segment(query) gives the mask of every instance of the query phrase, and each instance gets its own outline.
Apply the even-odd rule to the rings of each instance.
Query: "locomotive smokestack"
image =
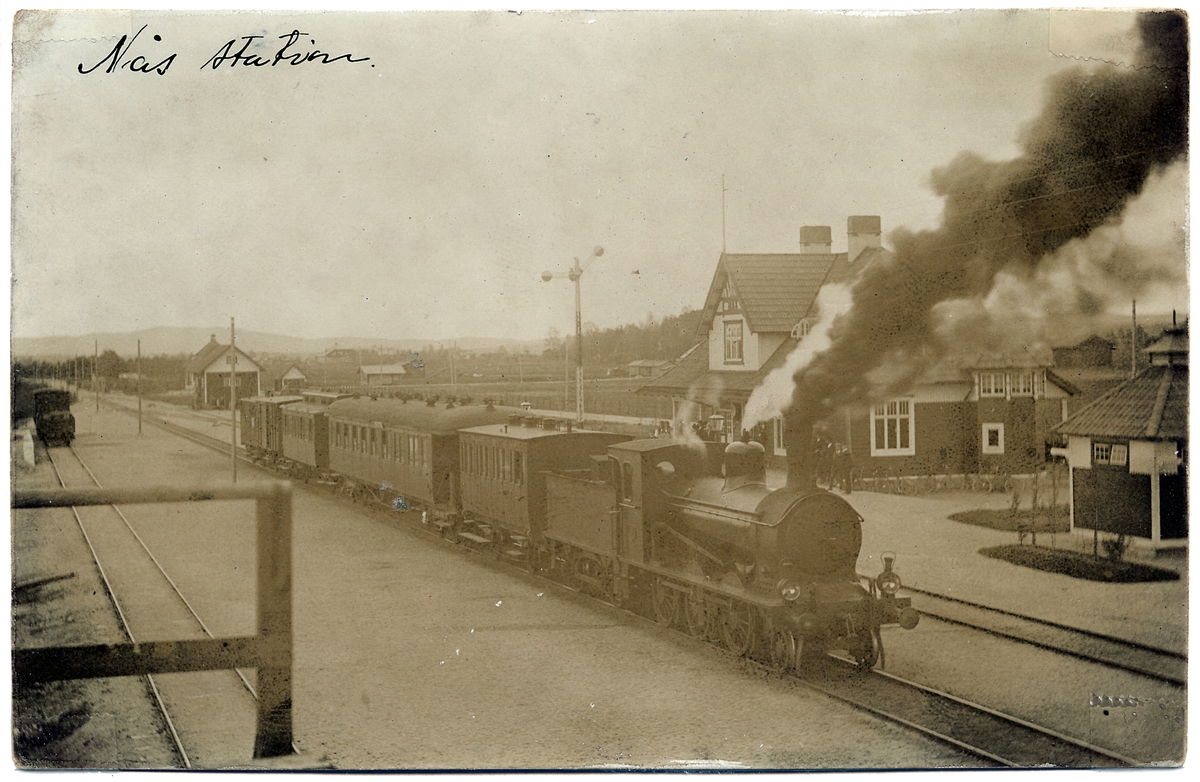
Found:
[[[815,488],[812,439],[813,421],[807,417],[790,411],[784,415],[784,440],[787,453],[787,488],[793,490],[810,490]]]

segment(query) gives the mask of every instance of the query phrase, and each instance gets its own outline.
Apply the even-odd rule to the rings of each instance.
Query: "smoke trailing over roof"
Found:
[[[1047,82],[1045,106],[1039,118],[1023,129],[1020,157],[997,163],[966,151],[932,174],[933,188],[946,201],[940,229],[915,233],[901,229],[892,234],[893,255],[863,269],[853,287],[851,307],[830,330],[831,345],[796,373],[791,413],[815,421],[847,403],[873,401],[909,390],[919,374],[977,341],[976,353],[993,346],[998,330],[981,305],[1000,279],[1023,281],[1032,287],[1054,267],[1068,276],[1083,266],[1062,261],[1062,253],[1088,251],[1079,241],[1118,221],[1127,203],[1141,192],[1150,176],[1159,176],[1169,164],[1184,157],[1187,151],[1188,63],[1186,19],[1180,12],[1149,12],[1138,17],[1141,42],[1137,63],[1074,68]],[[1154,275],[1125,267],[1141,263],[1135,254],[1114,251],[1095,267],[1119,280],[1136,281]],[[1069,306],[1084,313],[1105,304],[1094,299],[1102,293],[1073,286]]]

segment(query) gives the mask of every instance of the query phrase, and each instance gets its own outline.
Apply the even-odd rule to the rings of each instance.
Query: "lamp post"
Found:
[[[581,265],[579,258],[574,258],[574,266],[565,274],[575,284],[575,324],[577,348],[576,387],[576,406],[577,422],[582,424],[584,415],[583,388],[583,368],[580,278],[592,260],[603,255],[604,251],[602,247],[598,246],[593,249],[593,254]],[[543,271],[542,278],[545,283],[553,279],[565,275]]]

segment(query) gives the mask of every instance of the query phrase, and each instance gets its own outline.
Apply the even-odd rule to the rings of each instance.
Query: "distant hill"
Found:
[[[193,354],[202,348],[214,333],[219,342],[228,344],[229,328],[158,327],[134,332],[27,338],[17,337],[12,338],[12,354],[14,358],[29,358],[51,360],[84,355],[93,355],[98,340],[99,351],[112,350],[122,357],[135,357],[140,338],[142,356]],[[355,337],[308,339],[260,332],[239,330],[236,334],[238,347],[249,353],[260,355],[272,354],[299,357],[319,356],[334,348],[370,350],[380,348],[385,352],[402,352],[424,349],[427,345],[450,346],[450,341],[411,339],[379,339]],[[502,346],[510,352],[526,350],[539,354],[543,348],[542,340],[508,340],[497,338],[463,338],[455,341],[460,350],[487,352],[498,350]]]

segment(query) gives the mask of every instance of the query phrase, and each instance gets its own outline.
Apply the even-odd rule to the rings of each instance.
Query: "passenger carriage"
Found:
[[[282,430],[281,435],[282,455],[292,463],[291,471],[301,478],[321,477],[330,471],[330,461],[328,404],[298,402],[282,408]]]
[[[569,422],[513,414],[506,424],[493,424],[461,430],[460,434],[461,498],[464,525],[457,535],[475,544],[496,546],[501,553],[518,560],[528,560],[530,553],[547,551],[544,537],[546,513],[546,472],[552,470],[589,474],[595,458],[602,458],[609,445],[631,439],[625,435],[601,432],[574,430]]]
[[[434,512],[434,519],[439,526],[451,524],[457,509],[457,475],[459,468],[458,429],[505,421],[512,410],[481,406],[446,407],[389,399],[354,398],[335,401],[328,406],[330,469],[344,476],[351,493],[392,494],[397,508],[420,507]]]

